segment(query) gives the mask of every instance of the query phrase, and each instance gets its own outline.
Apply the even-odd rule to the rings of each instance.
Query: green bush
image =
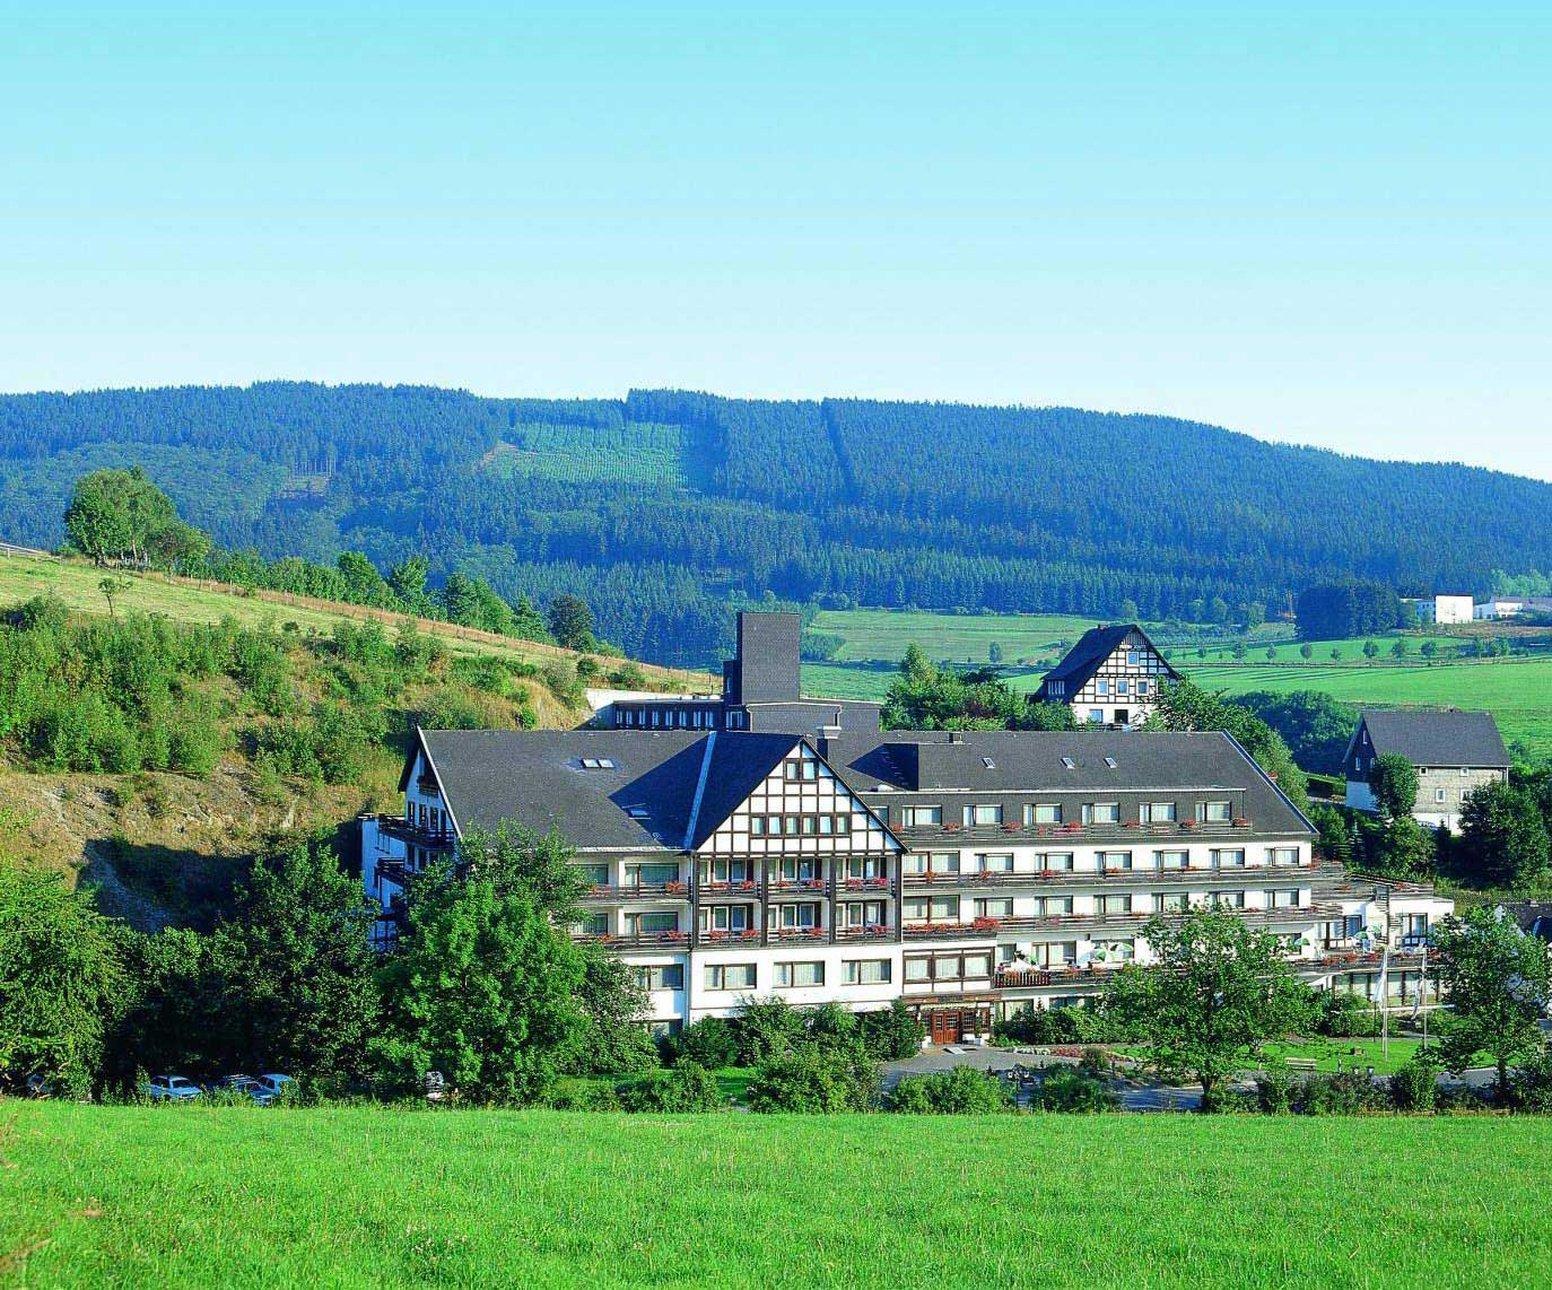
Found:
[[[746,1102],[754,1112],[833,1113],[871,1111],[877,1108],[880,1099],[878,1066],[861,1050],[826,1050],[815,1045],[804,1045],[796,1050],[772,1056],[761,1065],[747,1087]]]
[[[1544,1049],[1521,1064],[1512,1077],[1509,1102],[1512,1108],[1518,1111],[1540,1114],[1552,1113],[1552,1052]]]
[[[1380,1034],[1380,1019],[1377,1009],[1361,997],[1348,992],[1327,992],[1323,1001],[1323,1011],[1318,1023],[1321,1033],[1331,1037],[1352,1038],[1369,1038]]]
[[[1120,1099],[1104,1082],[1074,1067],[1060,1066],[1045,1073],[1033,1102],[1041,1110],[1066,1113],[1100,1113],[1119,1109]]]
[[[767,999],[748,999],[733,1024],[738,1047],[737,1066],[756,1066],[773,1057],[788,1052],[801,1043],[805,1035],[804,1019],[801,1013],[778,996]]]
[[[576,1077],[562,1077],[555,1082],[548,1099],[548,1104],[552,1109],[561,1110],[606,1112],[623,1110],[621,1101],[614,1085],[608,1081]]]
[[[1402,1067],[1389,1078],[1388,1089],[1391,1105],[1398,1110],[1408,1112],[1432,1112],[1437,1108],[1439,1097],[1437,1078],[1442,1067],[1441,1062],[1432,1050],[1418,1049]]]
[[[994,1039],[1006,1043],[1025,1045],[1080,1044],[1119,1042],[1131,1037],[1100,1009],[1087,1005],[1044,1008],[1027,1005],[1011,1017],[995,1022],[993,1031]]]
[[[945,1072],[903,1077],[891,1092],[887,1107],[892,1112],[912,1114],[980,1114],[1010,1111],[1015,1108],[1012,1093],[1005,1083],[995,1075],[964,1066]]]
[[[1300,1084],[1294,1096],[1294,1109],[1299,1113],[1311,1115],[1333,1114],[1348,1115],[1388,1109],[1390,1102],[1388,1089],[1380,1087],[1365,1072],[1345,1071],[1333,1074],[1312,1076]]]
[[[910,1057],[920,1052],[926,1031],[921,1022],[911,1013],[902,1000],[896,998],[888,1008],[858,1014],[858,1034],[863,1044],[874,1058],[881,1061],[899,1060]]]
[[[627,1112],[693,1113],[726,1110],[728,1105],[713,1076],[694,1060],[681,1059],[672,1069],[642,1075],[623,1081],[615,1087],[620,1105]]]
[[[1296,1081],[1287,1070],[1267,1070],[1258,1077],[1255,1083],[1255,1100],[1257,1110],[1267,1114],[1288,1114],[1294,1109]]]
[[[679,1062],[688,1061],[709,1069],[719,1069],[737,1064],[739,1055],[738,1039],[733,1026],[729,1021],[719,1017],[706,1017],[684,1028],[675,1041],[673,1048],[675,1060]]]

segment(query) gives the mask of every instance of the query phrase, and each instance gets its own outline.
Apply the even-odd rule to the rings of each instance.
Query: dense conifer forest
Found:
[[[508,600],[526,596],[544,609],[559,594],[581,595],[594,609],[600,636],[655,662],[705,664],[723,654],[729,600],[766,595],[822,603],[1038,611],[1199,618],[1215,602],[1283,607],[1310,585],[1359,577],[1405,592],[1488,589],[1491,571],[1542,568],[1552,561],[1552,485],[1469,467],[1386,463],[1273,444],[1205,425],[1148,415],[847,400],[761,402],[674,391],[633,391],[626,400],[494,399],[434,388],[265,383],[246,388],[191,388],[0,396],[0,540],[53,546],[74,479],[94,467],[139,464],[223,549],[331,561],[341,550],[361,550],[383,569],[425,554],[433,587],[455,570],[486,580]]]

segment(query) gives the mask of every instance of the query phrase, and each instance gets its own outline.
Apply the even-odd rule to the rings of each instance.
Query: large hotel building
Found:
[[[573,846],[589,892],[575,936],[601,941],[635,967],[649,995],[652,1025],[671,1030],[704,1016],[734,1014],[747,996],[776,994],[798,1005],[834,1002],[862,1011],[903,997],[940,1043],[986,1033],[993,1019],[1022,1007],[1065,1004],[1095,993],[1112,970],[1150,954],[1140,931],[1150,918],[1214,903],[1283,938],[1300,973],[1321,988],[1350,989],[1398,1007],[1426,1006],[1420,951],[1431,923],[1452,909],[1429,888],[1361,878],[1316,855],[1312,825],[1234,740],[1224,733],[879,731],[876,707],[803,701],[797,690],[796,626],[777,615],[742,616],[739,660],[729,667],[722,696],[608,696],[593,728],[569,731],[419,731],[403,776],[404,814],[363,820],[363,879],[391,936],[405,876],[467,831],[513,820],[540,832],[556,828]],[[764,658],[759,698],[748,693],[747,650],[764,630],[781,639],[783,659]]]

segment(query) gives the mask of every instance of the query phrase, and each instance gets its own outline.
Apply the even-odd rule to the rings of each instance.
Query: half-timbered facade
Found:
[[[1126,728],[1140,725],[1155,708],[1161,684],[1180,677],[1139,626],[1133,624],[1091,628],[1045,677],[1033,700],[1070,706],[1078,723]]]
[[[747,733],[421,731],[404,773],[405,816],[363,822],[363,873],[390,936],[406,872],[469,831],[510,819],[567,836],[586,885],[585,912],[573,934],[609,945],[638,970],[656,1024],[670,1029],[702,1016],[733,1014],[750,995],[867,1009],[904,997],[939,1039],[984,1032],[995,1017],[1024,1005],[1049,1006],[1093,994],[1116,967],[1149,958],[1142,928],[1151,917],[1216,903],[1283,937],[1302,974],[1320,986],[1385,992],[1407,1004],[1405,963],[1417,955],[1429,924],[1451,908],[1428,890],[1355,879],[1315,855],[1311,825],[1228,735],[1019,732],[894,732],[863,737],[832,729],[810,736]],[[1396,956],[1381,988],[1377,956],[1382,946]]]

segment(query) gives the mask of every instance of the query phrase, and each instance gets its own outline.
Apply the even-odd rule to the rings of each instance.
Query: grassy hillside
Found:
[[[188,623],[216,623],[229,616],[243,626],[254,627],[269,623],[281,629],[292,623],[303,634],[329,635],[340,620],[394,623],[405,617],[363,606],[316,600],[273,591],[244,589],[154,573],[116,573],[129,579],[132,587],[116,599],[119,606]],[[100,588],[104,572],[85,561],[0,554],[0,609],[39,595],[55,595],[73,610],[104,615],[109,609]],[[445,642],[450,653],[471,656],[487,655],[522,662],[542,664],[558,658],[575,662],[580,655],[547,643],[515,639],[431,619],[413,619],[418,629]],[[649,688],[676,691],[691,689],[704,690],[714,683],[707,674],[638,663]],[[544,725],[564,725],[577,715],[576,710],[548,709],[540,713]]]
[[[1369,1285],[1541,1284],[1552,1250],[1552,1228],[1543,1189],[1552,1123],[1538,1119],[1075,1117],[630,1117],[552,1113],[131,1109],[28,1104],[0,1110],[0,1280],[29,1285],[149,1284],[187,1286],[451,1284],[592,1285]]]
[[[240,860],[255,853],[275,831],[341,828],[363,810],[394,809],[405,740],[413,725],[570,726],[587,718],[575,656],[557,648],[419,619],[409,647],[402,622],[364,608],[263,594],[249,596],[152,574],[134,577],[109,620],[97,570],[85,564],[0,556],[0,611],[47,594],[73,612],[50,642],[65,641],[66,666],[39,664],[15,693],[26,697],[0,723],[0,852],[36,859],[98,886],[104,906],[144,926],[199,920],[222,900]],[[160,623],[170,649],[197,638],[204,646],[190,652],[210,665],[187,671],[153,667]],[[4,655],[5,669],[27,668],[59,651],[47,642]],[[172,749],[195,726],[205,753],[191,758]],[[681,685],[688,679],[647,668],[650,683]],[[118,709],[101,701],[115,686],[125,691]],[[354,838],[341,831],[339,851],[351,860]],[[600,684],[619,660],[601,660]],[[118,678],[103,690],[104,670]]]

